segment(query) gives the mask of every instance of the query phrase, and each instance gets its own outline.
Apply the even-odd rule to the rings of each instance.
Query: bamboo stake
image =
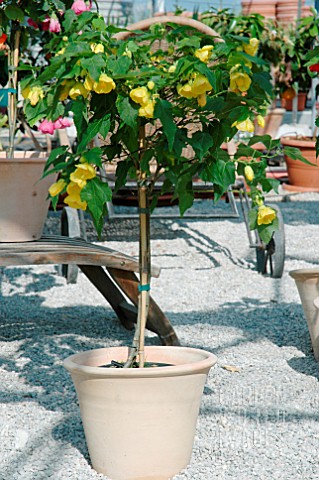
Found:
[[[8,93],[8,109],[9,131],[9,142],[8,157],[11,158],[13,154],[14,148],[14,141],[16,125],[17,117],[17,110],[16,112],[17,104],[18,72],[17,70],[19,61],[20,45],[21,30],[18,28],[13,28],[13,51],[11,50],[9,54],[9,88],[13,89],[13,91]]]
[[[140,280],[138,302],[138,314],[136,327],[132,347],[130,348],[128,358],[123,367],[130,367],[137,356],[139,359],[139,367],[143,369],[145,361],[145,330],[148,314],[150,298],[151,263],[150,242],[150,222],[149,199],[149,189],[145,182],[145,174],[139,170],[138,175],[138,195],[139,217],[139,232],[140,236],[139,243],[139,266]],[[143,154],[145,150],[145,127],[140,127],[139,134],[140,152],[139,161],[141,162]]]

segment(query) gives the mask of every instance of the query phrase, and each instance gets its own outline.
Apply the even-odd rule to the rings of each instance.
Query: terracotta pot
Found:
[[[126,359],[127,347],[114,347],[83,352],[67,358],[64,362],[64,366],[71,374],[78,396],[85,435],[92,464],[95,470],[115,480],[168,480],[186,467],[190,460],[201,396],[208,373],[217,360],[213,354],[201,350],[181,347],[146,347],[146,361],[170,364],[174,366],[123,369],[119,368],[101,368],[100,365],[109,364],[111,360],[122,361]]]
[[[20,242],[36,240],[41,237],[49,205],[49,201],[47,199],[49,186],[55,181],[53,174],[40,181],[47,157],[46,153],[38,152],[20,152],[15,152],[14,158],[8,159],[5,152],[0,152],[0,242]]]
[[[319,361],[319,268],[313,268],[311,269],[302,269],[289,272],[290,276],[294,279],[299,293],[302,305],[307,322],[314,354],[316,360]]]
[[[276,1],[270,1],[266,3],[262,0],[255,0],[249,1],[243,1],[241,2],[242,10],[242,14],[245,15],[249,15],[253,13],[257,13],[264,16],[266,18],[273,18],[273,20],[276,16]]]
[[[305,109],[306,105],[307,97],[307,93],[305,92],[300,92],[296,95],[298,95],[297,104],[297,109],[298,111],[302,111]],[[281,106],[287,110],[288,111],[292,111],[293,107],[293,99],[289,99],[281,98]]]
[[[284,157],[287,167],[288,179],[290,184],[299,187],[307,188],[310,191],[319,189],[319,166],[306,164],[298,160],[294,160],[285,154]],[[295,138],[281,137],[281,145],[284,146],[299,148],[303,156],[312,163],[317,164],[315,148],[315,141],[310,140],[300,140]]]
[[[276,17],[278,22],[283,23],[289,23],[294,22],[297,20],[298,16],[298,0],[278,0],[276,10]],[[305,1],[306,0],[302,0],[302,6],[304,5]],[[302,8],[301,11],[302,13]]]

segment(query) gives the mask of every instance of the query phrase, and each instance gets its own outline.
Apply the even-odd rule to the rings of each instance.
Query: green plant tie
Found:
[[[138,287],[138,291],[140,292],[145,291],[150,291],[150,284],[140,285],[139,283]]]

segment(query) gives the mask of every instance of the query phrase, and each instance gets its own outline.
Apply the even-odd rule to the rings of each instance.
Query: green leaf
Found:
[[[81,191],[81,200],[87,202],[89,210],[93,218],[96,225],[100,225],[103,220],[105,210],[105,206],[106,202],[111,201],[112,197],[112,191],[108,184],[104,182],[97,178],[92,178],[94,179],[89,180],[85,186]]]
[[[131,104],[128,98],[129,97],[124,97],[119,95],[116,102],[116,106],[120,115],[120,116],[124,123],[131,127],[132,129],[136,130],[138,125],[137,126],[138,109],[134,108]]]
[[[122,56],[119,58],[115,58],[109,57],[108,60],[107,66],[110,72],[114,75],[124,75],[128,72],[130,67],[132,63],[132,60],[127,56]]]
[[[192,177],[188,174],[182,176],[179,178],[175,187],[175,193],[178,197],[180,214],[181,216],[193,205],[194,199],[194,194],[192,186]]]
[[[55,149],[51,151],[51,152],[48,159],[47,159],[45,167],[45,171],[47,171],[50,166],[55,163],[57,159],[58,159],[65,154],[69,147],[67,146],[63,146],[61,147],[55,148]]]
[[[123,186],[127,183],[126,182],[129,170],[131,166],[131,162],[123,160],[117,163],[116,174],[116,178],[115,187],[114,189],[115,193]]]
[[[293,160],[299,160],[304,163],[309,165],[316,166],[317,166],[317,163],[313,163],[308,160],[304,157],[299,149],[300,148],[285,146],[283,150],[284,150],[284,154],[291,158]]]
[[[214,183],[216,183],[221,186],[224,191],[226,191],[229,185],[233,184],[235,181],[235,164],[231,161],[225,162],[219,159],[212,165],[212,170],[213,178],[210,180]]]
[[[174,120],[172,112],[172,105],[168,101],[161,99],[157,99],[155,107],[154,116],[160,119],[163,126],[163,131],[167,139],[168,143],[169,151],[172,151],[173,146],[177,127]]]
[[[70,9],[66,11],[64,17],[63,26],[66,32],[68,32],[77,20],[77,16],[73,10]]]
[[[16,20],[22,22],[24,21],[24,13],[18,6],[14,5],[9,5],[5,8],[4,12],[7,18],[11,20]]]
[[[82,138],[77,148],[77,152],[79,152],[87,147],[88,143],[99,133],[101,134],[104,139],[109,131],[110,125],[110,116],[108,115],[92,122],[89,123],[87,128],[83,134]]]
[[[263,90],[271,96],[273,95],[273,87],[269,79],[270,79],[269,74],[265,72],[261,72],[259,73],[254,73],[252,78],[253,82],[257,84]]]
[[[95,147],[82,154],[82,155],[88,163],[95,165],[99,167],[102,167],[102,163],[101,159],[102,155],[102,149],[98,147]]]
[[[249,229],[252,230],[256,230],[258,226],[257,222],[258,212],[256,208],[249,210],[248,214],[249,222]]]
[[[93,29],[103,32],[107,31],[106,30],[106,26],[105,22],[103,18],[95,18],[92,22]]]
[[[88,70],[89,75],[96,81],[98,81],[102,71],[106,64],[102,54],[95,54],[95,55],[89,58],[85,58],[81,59],[81,63],[82,67]]]
[[[78,141],[79,142],[81,142],[83,134],[86,130],[87,126],[87,109],[85,101],[83,99],[81,100],[79,99],[72,102],[71,109],[74,115],[74,123],[77,131]]]
[[[182,39],[177,42],[176,46],[178,49],[186,47],[190,47],[198,49],[200,46],[200,38],[195,36],[190,36]]]
[[[211,135],[205,132],[197,131],[192,136],[192,138],[188,139],[189,144],[192,146],[194,150],[196,155],[198,156],[199,160],[202,160],[203,158],[211,147],[212,147],[214,143],[213,139]]]

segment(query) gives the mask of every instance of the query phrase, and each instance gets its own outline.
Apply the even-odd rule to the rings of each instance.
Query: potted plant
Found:
[[[308,69],[306,65],[306,57],[308,53],[314,46],[318,38],[317,13],[313,8],[310,15],[304,18],[300,18],[297,22],[279,26],[278,29],[278,43],[281,48],[282,57],[275,71],[275,79],[277,91],[281,99],[281,105],[289,111],[293,110],[293,100],[297,95],[297,110],[301,111],[305,109],[307,96],[311,86],[311,77]]]
[[[71,373],[78,395],[85,433],[93,466],[97,471],[117,479],[170,478],[187,465],[190,458],[200,400],[206,376],[217,358],[211,353],[190,348],[172,347],[145,347],[144,335],[150,292],[150,216],[157,199],[153,187],[160,177],[163,181],[162,192],[173,191],[182,215],[192,204],[194,199],[192,178],[197,175],[204,181],[213,181],[217,200],[236,179],[236,173],[245,174],[249,182],[254,206],[251,212],[251,228],[258,229],[262,239],[268,242],[277,226],[276,212],[265,205],[261,184],[266,192],[275,184],[265,176],[266,161],[247,162],[242,158],[235,162],[220,146],[240,131],[253,131],[253,120],[263,112],[271,91],[268,74],[261,71],[255,49],[246,54],[244,47],[249,44],[249,39],[239,38],[231,42],[218,39],[213,31],[198,22],[181,21],[178,17],[161,17],[144,32],[138,31],[134,34],[106,25],[98,15],[88,11],[79,13],[69,10],[64,15],[61,34],[54,36],[48,46],[51,56],[48,67],[24,80],[24,87],[42,89],[43,95],[35,106],[27,99],[24,110],[29,123],[52,129],[58,119],[72,113],[77,132],[77,145],[73,153],[63,146],[53,151],[47,161],[44,176],[59,174],[60,178],[49,189],[52,202],[56,204],[59,194],[66,194],[64,202],[69,206],[90,212],[99,234],[102,229],[106,212],[106,201],[111,199],[112,191],[99,172],[105,162],[116,162],[116,190],[125,185],[128,178],[134,178],[137,182],[140,226],[140,264],[138,321],[131,347],[92,350],[74,355],[65,360],[65,366]],[[105,140],[105,146],[94,146],[93,141],[98,134]]]
[[[4,150],[0,152],[0,177],[1,181],[0,194],[0,242],[30,241],[40,238],[49,205],[47,197],[47,191],[50,182],[46,179],[40,180],[47,157],[46,151],[16,151],[15,146],[15,137],[18,127],[24,129],[29,127],[20,118],[18,105],[20,86],[25,72],[29,72],[31,67],[41,68],[41,64],[45,63],[45,59],[41,54],[43,45],[49,40],[50,36],[56,34],[60,28],[60,19],[67,2],[49,2],[25,0],[2,0],[0,4],[0,85],[5,88],[0,89],[1,106],[5,113],[6,122],[2,122],[8,131],[8,142],[3,145]],[[27,96],[34,106],[42,94],[41,88],[30,91],[22,90],[22,95]]]

